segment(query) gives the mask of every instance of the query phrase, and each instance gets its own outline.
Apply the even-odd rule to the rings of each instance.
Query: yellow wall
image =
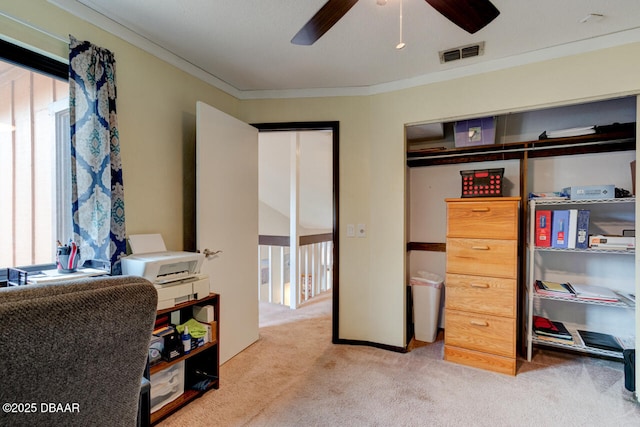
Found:
[[[131,234],[161,232],[169,249],[178,250],[183,248],[184,218],[183,198],[192,186],[190,171],[185,169],[183,161],[194,153],[195,135],[195,104],[197,100],[204,101],[229,114],[236,115],[239,104],[237,99],[133,46],[125,41],[74,17],[44,0],[30,0],[22,1],[0,0],[0,11],[54,35],[65,38],[70,33],[79,40],[88,40],[115,53],[118,91],[118,115],[124,176],[127,232]],[[0,36],[27,44],[66,61],[68,54],[68,44],[0,15]],[[193,227],[190,217],[186,228]],[[185,184],[185,173],[188,179]]]
[[[518,111],[539,107],[578,102],[640,92],[640,43],[622,47],[519,67],[370,97],[242,101],[239,118],[248,122],[321,120],[340,120],[340,338],[358,339],[398,346],[404,345],[404,330],[405,242],[405,185],[404,124]],[[366,239],[346,238],[346,224],[363,222],[368,226]]]
[[[190,174],[196,100],[201,100],[249,123],[336,120],[340,122],[340,338],[369,341],[395,346],[404,346],[405,250],[405,171],[404,124],[512,111],[609,97],[640,92],[640,43],[420,87],[372,96],[240,101],[109,34],[60,10],[43,0],[14,1],[0,0],[0,10],[54,34],[72,34],[79,39],[87,39],[114,52],[117,60],[118,108],[123,160],[128,233],[161,232],[170,249],[183,249],[183,234],[190,231],[189,212],[182,207],[191,205],[188,186],[182,179]],[[0,16],[0,33],[63,58],[67,55],[66,44]],[[345,237],[346,223],[366,223],[368,236],[363,239]]]

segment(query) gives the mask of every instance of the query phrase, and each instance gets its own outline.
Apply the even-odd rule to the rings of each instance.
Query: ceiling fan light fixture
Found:
[[[406,45],[403,41],[403,0],[400,0],[400,4],[399,23],[399,34],[400,32],[399,38],[399,42],[396,46],[396,49],[399,50],[403,49]]]
[[[590,13],[578,21],[579,23],[584,24],[590,22],[597,22],[603,19],[604,15],[603,14],[595,13]]]

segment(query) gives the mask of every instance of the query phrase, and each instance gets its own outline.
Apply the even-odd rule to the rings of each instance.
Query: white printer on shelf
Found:
[[[177,251],[167,251],[161,236],[156,234],[130,236],[128,240],[133,254],[122,258],[122,270],[124,275],[132,275],[144,277],[155,285],[158,293],[158,310],[169,308],[181,303],[197,299],[201,299],[209,295],[209,277],[200,273],[200,269],[204,260],[204,255],[200,253]]]

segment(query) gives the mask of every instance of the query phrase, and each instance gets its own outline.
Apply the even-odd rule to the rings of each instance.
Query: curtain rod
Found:
[[[37,31],[54,39],[62,42],[69,45],[69,37],[62,37],[45,30],[23,20],[6,13],[7,12],[0,11],[0,15],[13,21],[25,26],[29,28]]]

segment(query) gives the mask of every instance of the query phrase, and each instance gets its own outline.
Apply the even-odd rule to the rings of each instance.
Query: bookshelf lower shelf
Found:
[[[202,394],[211,389],[217,389],[219,384],[217,380],[205,391],[187,390],[181,395],[176,399],[151,414],[150,418],[151,424],[155,424],[160,420],[166,417],[180,408],[186,405],[193,400],[201,396]]]
[[[541,340],[535,337],[532,340],[533,344],[539,346],[545,346],[552,347],[584,353],[609,357],[622,360],[623,358],[623,353],[609,351],[587,347],[583,345],[575,344],[566,344],[550,341]]]
[[[175,368],[176,371],[182,370],[183,374],[171,378],[181,378],[180,389],[182,393],[173,400],[165,404],[157,410],[149,414],[145,414],[145,422],[148,415],[148,424],[154,425],[174,412],[211,390],[219,388],[219,321],[217,320],[211,323],[211,341],[184,354],[170,361],[160,361],[148,367],[148,373],[151,385],[150,400],[153,401],[153,383],[155,374],[160,376],[162,372]],[[198,300],[189,301],[157,312],[157,318],[162,316],[176,324],[182,324],[193,317],[193,306],[213,305],[215,320],[220,318],[220,302],[218,294],[212,293],[207,296]],[[159,398],[167,391],[159,387],[164,393],[158,392]],[[172,388],[170,393],[178,393],[176,389]],[[175,366],[182,363],[184,367]],[[160,378],[158,384],[163,384]]]
[[[556,341],[550,341],[539,338],[535,333],[532,333],[532,344],[539,346],[546,346],[566,350],[612,358],[622,360],[623,358],[623,353],[614,351],[605,350],[587,346],[583,342],[579,334],[577,333],[575,328],[568,328],[573,338],[573,343],[564,343]],[[624,348],[632,346],[624,340],[619,339]]]

